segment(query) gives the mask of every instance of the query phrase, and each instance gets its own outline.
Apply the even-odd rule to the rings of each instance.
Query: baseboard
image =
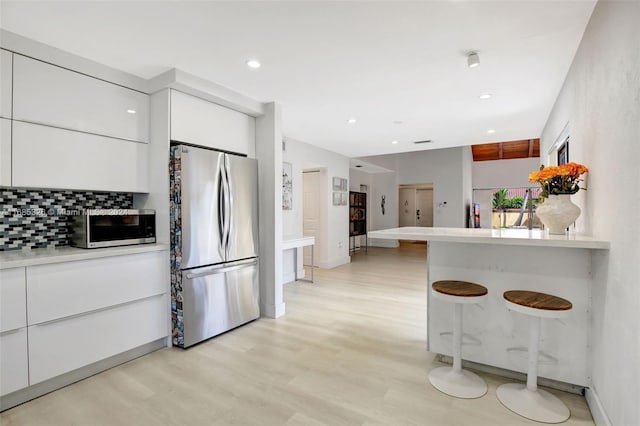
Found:
[[[349,255],[345,257],[337,258],[332,259],[327,262],[323,262],[318,264],[319,268],[330,269],[335,268],[335,267],[350,263],[351,259]]]
[[[161,339],[151,342],[130,350],[91,364],[14,392],[0,397],[0,412],[36,398],[109,369],[165,347],[167,347],[167,338],[161,338]]]
[[[587,388],[585,392],[585,396],[587,403],[590,410],[596,426],[612,426],[612,423],[607,415],[601,402],[595,390],[591,388]]]
[[[274,319],[283,316],[285,313],[285,303],[283,302],[276,305],[271,305],[265,306],[261,304],[260,309],[261,316]]]
[[[519,372],[502,368],[466,360],[462,360],[462,366],[471,369],[507,378],[521,382],[526,382],[527,377],[526,373]],[[575,394],[583,395],[585,388],[586,387],[542,377],[538,377],[538,385]],[[449,364],[452,364],[452,357],[447,355],[440,354],[436,354],[436,359],[441,362]]]
[[[400,246],[399,245],[398,240],[379,239],[375,239],[373,238],[368,240],[368,245],[374,247],[392,248],[396,248]]]

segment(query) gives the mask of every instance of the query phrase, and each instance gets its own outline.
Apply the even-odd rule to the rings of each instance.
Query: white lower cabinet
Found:
[[[148,144],[122,140],[29,123],[14,121],[12,132],[12,185],[18,187],[27,187],[124,192],[148,192]]]
[[[169,333],[167,293],[169,288],[168,269],[169,261],[168,252],[164,250],[87,260],[32,266],[26,267],[26,289],[29,350],[29,384],[32,385],[166,337]]]
[[[28,358],[27,327],[0,333],[0,395],[5,395],[26,387],[29,385],[28,377]]]
[[[28,324],[32,325],[80,314],[168,292],[166,277],[169,261],[164,252],[151,252],[125,256],[121,256],[27,267],[27,282]]]
[[[25,278],[25,267],[0,270],[0,395],[5,395],[28,386],[27,339],[26,315]]]
[[[163,294],[139,301],[95,312],[32,326],[29,326],[29,361],[30,383],[32,385],[148,343],[167,336],[167,302]]]

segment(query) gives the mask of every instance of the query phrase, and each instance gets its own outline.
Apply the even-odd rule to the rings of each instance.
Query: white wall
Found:
[[[461,147],[368,157],[364,157],[363,160],[396,171],[395,183],[392,196],[387,193],[387,215],[393,212],[394,226],[398,225],[398,184],[409,184],[434,183],[434,227],[465,227],[467,222],[467,204],[471,199],[471,162],[470,147]],[[391,179],[385,179],[385,185],[390,192]],[[391,216],[382,222],[387,223],[392,222]]]
[[[349,262],[348,243],[348,206],[332,206],[332,177],[349,178],[349,158],[302,142],[286,139],[286,149],[282,154],[282,160],[292,164],[293,174],[293,210],[282,211],[282,238],[297,238],[302,237],[303,202],[302,181],[302,170],[315,169],[320,170],[325,182],[324,201],[321,205],[322,220],[327,224],[328,233],[323,237],[321,246],[315,251],[316,265],[322,268],[332,268]],[[293,250],[288,250],[283,256],[283,280],[290,281],[293,276]],[[302,259],[301,254],[298,258],[298,266],[299,276],[303,276]]]
[[[473,162],[472,169],[472,180],[474,189],[488,189],[507,188],[536,186],[528,181],[528,175],[533,171],[538,170],[540,163],[540,158],[523,158],[521,159],[515,159]]]
[[[611,242],[610,252],[593,254],[592,272],[594,279],[592,291],[592,314],[590,326],[592,387],[586,397],[598,424],[607,424],[600,407],[613,425],[640,425],[640,367],[640,261],[640,194],[640,169],[637,164],[640,154],[640,36],[640,2],[601,1],[596,6],[566,80],[542,134],[541,143],[541,160],[548,163],[547,152],[568,121],[570,134],[570,160],[585,164],[590,168],[587,181],[588,191],[581,191],[571,198],[584,210],[577,224],[577,229]]]
[[[282,133],[282,116],[281,105],[274,103],[264,104],[264,115],[256,118],[256,146],[255,150],[258,161],[259,194],[260,256],[259,266],[260,280],[260,307],[261,315],[272,318],[277,318],[285,314],[285,305],[283,297],[282,278],[282,198],[282,153],[281,149]]]

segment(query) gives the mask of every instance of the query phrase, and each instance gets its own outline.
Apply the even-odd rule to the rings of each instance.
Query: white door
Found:
[[[423,227],[433,227],[433,189],[416,189],[416,226]]]
[[[415,198],[416,190],[413,188],[401,188],[399,191],[399,227],[416,226],[416,205]]]
[[[316,249],[318,248],[320,224],[320,172],[303,172],[303,236],[315,236]],[[304,265],[311,265],[311,247],[308,246],[304,248]]]

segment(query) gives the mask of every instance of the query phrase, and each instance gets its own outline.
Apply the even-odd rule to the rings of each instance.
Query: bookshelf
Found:
[[[355,237],[364,236],[365,238],[365,252],[367,249],[368,244],[367,235],[367,225],[366,221],[367,215],[367,193],[361,192],[349,191],[349,251],[351,252],[356,250],[361,247],[356,246],[357,241]],[[353,239],[353,247],[351,242]]]

